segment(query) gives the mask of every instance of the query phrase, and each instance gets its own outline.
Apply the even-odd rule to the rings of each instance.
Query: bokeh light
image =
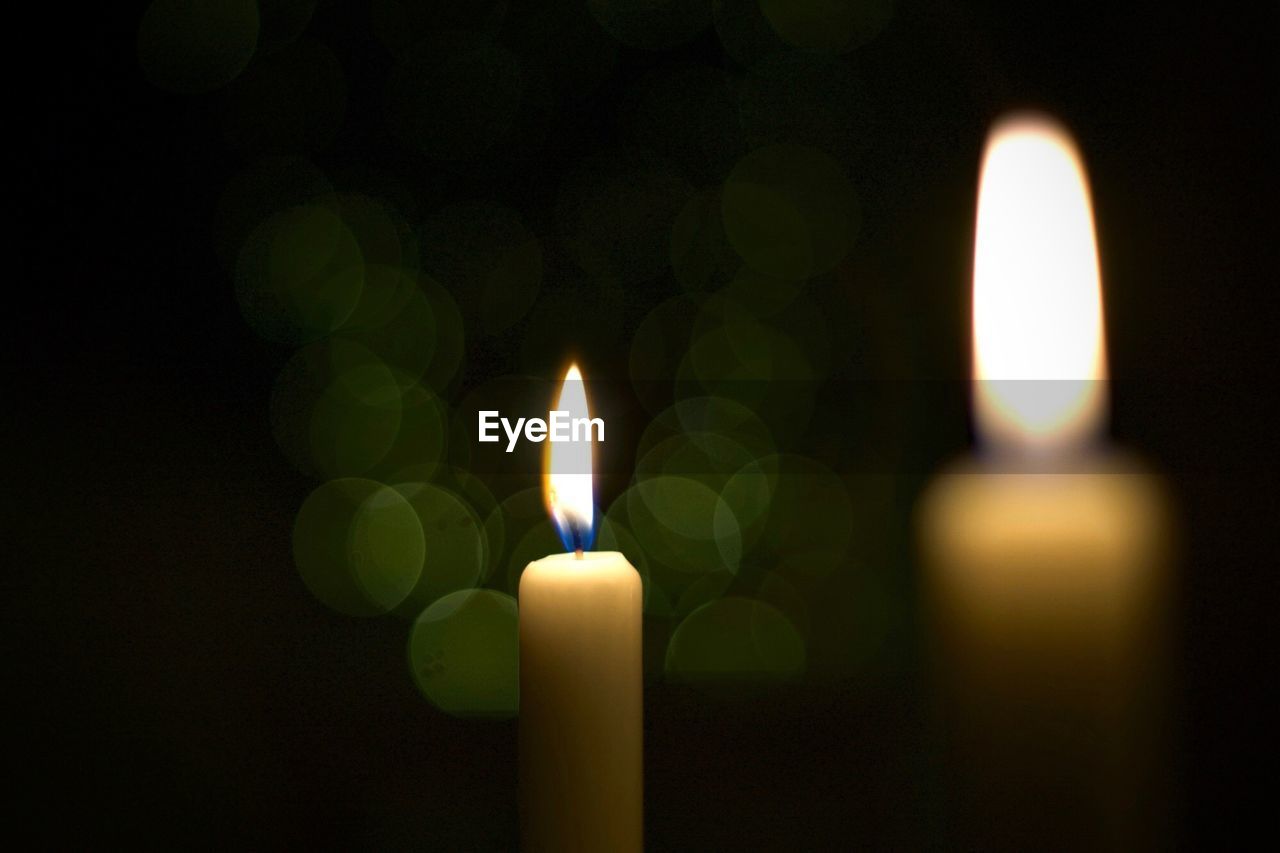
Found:
[[[475,511],[464,499],[444,488],[430,483],[413,482],[397,484],[394,488],[409,504],[417,515],[424,536],[425,553],[421,576],[398,610],[416,615],[429,603],[449,593],[478,586],[485,574],[488,549],[485,529]]]
[[[785,453],[757,460],[753,469],[743,473],[739,483],[744,490],[768,488],[771,494],[770,509],[758,545],[761,561],[785,578],[800,585],[821,579],[847,564],[853,514],[850,498],[842,480],[816,460],[794,454]]]
[[[737,524],[728,518],[728,510],[713,489],[692,477],[662,475],[640,479],[633,488],[628,506],[629,516],[634,519],[650,518],[677,535],[695,541],[710,539],[720,542],[722,537],[737,539]],[[741,549],[733,546],[732,550],[722,551],[726,568],[731,572],[735,570]]]
[[[684,398],[657,415],[645,430],[638,445],[638,456],[642,456],[659,443],[681,433],[712,433],[735,442],[750,451],[754,456],[769,455],[776,449],[772,433],[756,411],[733,399],[710,396]]]
[[[531,532],[542,530],[534,536],[545,536],[548,547],[536,555],[535,559],[563,551],[563,547],[549,520],[541,486],[523,489],[503,498],[484,520],[485,530],[493,556],[493,580],[496,584],[513,592],[517,591],[519,574],[528,562],[520,563],[518,558],[513,558],[512,553],[522,541],[528,540]],[[525,551],[531,547],[526,542]]]
[[[754,598],[773,607],[783,614],[802,637],[808,638],[811,626],[810,608],[805,596],[794,584],[775,572],[767,571],[757,581],[753,594]],[[848,622],[849,611],[845,609],[844,616]]]
[[[640,479],[615,500],[606,514],[610,521],[631,530],[644,545],[650,561],[654,580],[673,592],[700,574],[718,571],[736,572],[742,555],[742,535],[736,517],[715,490],[698,480],[688,477],[664,475]]]
[[[562,550],[530,462],[541,449],[495,459],[474,435],[476,409],[539,416],[551,398],[546,381],[571,356],[620,353],[629,384],[600,383],[600,402],[618,425],[602,479],[597,548],[621,551],[643,577],[646,675],[702,684],[774,683],[817,671],[848,673],[885,631],[883,580],[859,572],[875,561],[855,539],[850,494],[821,447],[834,437],[811,417],[823,382],[834,369],[830,293],[849,279],[861,218],[851,176],[873,125],[867,92],[844,53],[871,39],[887,19],[885,1],[780,4],[767,0],[590,0],[585,6],[482,4],[438,10],[402,0],[376,0],[369,24],[390,53],[377,75],[344,66],[308,25],[315,0],[273,0],[262,7],[261,45],[214,76],[223,141],[249,162],[225,185],[212,222],[216,251],[234,275],[237,302],[250,329],[283,350],[270,408],[272,433],[293,466],[322,484],[305,502],[295,526],[295,554],[302,579],[320,601],[343,614],[416,616],[408,653],[416,684],[432,704],[452,715],[507,716],[516,709],[515,595],[526,564]],[[556,151],[554,169],[526,170],[547,157],[544,141],[560,142],[558,121],[618,82],[619,60],[688,43],[714,23],[728,62],[674,56],[639,67],[611,97],[616,134],[589,149]],[[353,164],[340,151],[372,116],[355,97],[375,86],[392,156]]]
[[[262,337],[276,342],[298,344],[315,340],[340,328],[352,314],[363,295],[364,283],[363,259],[358,242],[333,210],[317,205],[304,205],[290,208],[264,221],[250,234],[241,251],[236,268],[236,294],[239,307],[248,324]]]
[[[298,512],[293,533],[293,555],[302,580],[317,599],[337,612],[355,616],[370,616],[389,612],[408,596],[421,576],[425,537],[416,512],[400,493],[376,481],[357,478],[342,478],[322,484],[309,495]]]
[[[459,495],[464,498],[482,520],[488,519],[490,515],[498,506],[498,500],[491,489],[481,477],[467,470],[451,465],[439,479],[443,483],[449,486]],[[502,548],[502,530],[499,524],[496,543],[490,539],[491,531],[486,527],[485,535],[486,553],[486,572],[490,571]]]
[[[629,371],[635,393],[645,408],[653,414],[661,412],[671,405],[675,397],[674,375],[687,350],[692,333],[693,321],[701,307],[702,298],[693,296],[678,296],[659,304],[638,324],[632,337],[629,355]]]
[[[724,297],[735,302],[756,317],[763,319],[771,317],[787,306],[808,288],[811,279],[772,275],[742,264],[728,282],[719,292]]]
[[[448,407],[438,395],[419,384],[409,384],[402,377],[395,380],[400,389],[399,408],[400,412],[399,427],[387,450],[369,472],[388,483],[423,481],[433,478],[439,466],[445,461],[449,437],[447,427],[449,419]]]
[[[806,655],[804,639],[787,618],[776,608],[762,601],[734,596],[711,601],[694,610],[681,622],[670,638],[666,660],[666,673],[672,680],[710,685],[747,682],[782,682],[799,676],[804,671]]]
[[[747,264],[758,271],[780,278],[800,279],[832,269],[849,252],[860,221],[855,192],[843,167],[830,156],[814,148],[791,144],[779,144],[757,149],[740,160],[725,183],[722,198],[722,212],[725,231],[730,243]]]
[[[143,74],[152,84],[172,92],[192,94],[210,91],[231,82],[249,63],[257,47],[260,25],[258,4],[253,0],[152,0],[140,20],[137,38],[138,59]]]
[[[746,545],[754,540],[758,527],[768,510],[771,492],[767,479],[757,464],[757,457],[745,447],[732,439],[714,432],[689,432],[669,438],[653,447],[637,463],[637,478],[675,476],[694,480],[721,496],[725,510],[732,513]],[[760,473],[762,477],[752,478],[751,473]],[[724,527],[728,520],[722,518],[719,523]],[[728,561],[729,555],[722,554]]]
[[[734,583],[735,574],[724,570],[718,570],[701,574],[683,587],[672,607],[674,619],[680,621],[702,606],[722,598]]]
[[[321,478],[366,474],[389,453],[399,434],[402,416],[402,388],[391,368],[361,344],[339,338],[314,343],[298,351],[283,368],[276,382],[271,401],[271,416],[274,436],[287,457],[303,472]]]
[[[422,379],[436,354],[437,334],[436,314],[416,279],[394,268],[367,267],[363,296],[341,331],[342,338],[361,344],[394,370],[402,387]]]
[[[514,594],[518,593],[520,576],[529,563],[547,556],[564,552],[564,544],[552,521],[544,512],[544,518],[525,527],[522,535],[512,542],[511,549],[506,561],[506,571],[500,586]]]
[[[655,418],[640,439],[636,469],[638,478],[671,476],[694,480],[719,497],[711,515],[711,526],[718,559],[705,567],[707,571],[735,571],[759,536],[771,501],[774,484],[768,469],[761,468],[759,459],[772,457],[774,450],[769,430],[751,410],[732,400],[702,397],[683,400]],[[672,594],[679,591],[679,583],[667,587]],[[642,525],[646,523],[645,514],[637,517]]]
[[[417,255],[414,238],[409,225],[392,205],[367,194],[353,192],[329,193],[316,201],[332,208],[340,217],[359,245],[365,264],[412,270]]]
[[[747,265],[730,243],[724,229],[722,193],[717,189],[700,191],[691,196],[675,220],[671,233],[670,262],[674,277],[685,289],[695,293],[715,293],[739,304],[757,317],[766,318],[776,314],[789,305],[809,287],[812,277],[770,274]]]
[[[721,210],[722,203],[719,190],[702,190],[692,195],[676,217],[672,226],[670,249],[670,264],[676,280],[688,291],[697,292],[713,291],[729,283],[742,265],[742,261],[729,243],[724,231]]]
[[[705,302],[695,322],[694,340],[677,370],[677,385],[711,397],[732,399],[760,413],[768,424],[772,434],[784,439],[796,439],[807,430],[812,412],[816,375],[804,353],[791,336],[760,320],[732,300],[715,297]]]
[[[420,276],[418,283],[435,323],[435,338],[432,356],[422,376],[423,383],[441,394],[449,389],[456,377],[464,355],[466,339],[463,320],[458,304],[448,290],[428,276]]]
[[[811,294],[801,293],[771,313],[768,321],[770,325],[792,341],[804,355],[806,376],[812,380],[825,379],[831,368],[834,330],[830,327],[828,309]],[[847,330],[840,328],[841,338],[852,346],[857,343],[851,340]]]
[[[442,711],[459,716],[506,717],[516,715],[519,704],[519,668],[517,603],[511,596],[492,590],[461,590],[440,598],[424,610],[414,623],[408,643],[408,661],[414,681],[423,695]]]
[[[214,222],[214,241],[220,260],[228,269],[232,269],[250,234],[265,220],[292,207],[307,204],[332,191],[332,184],[324,173],[308,158],[297,156],[283,157],[265,157],[258,159],[233,176],[226,185],[217,203]]]
[[[720,482],[755,458],[749,450],[731,438],[712,432],[697,431],[675,435],[658,442],[637,459],[635,469],[638,477],[669,475],[696,477]],[[642,437],[642,445],[646,443]]]

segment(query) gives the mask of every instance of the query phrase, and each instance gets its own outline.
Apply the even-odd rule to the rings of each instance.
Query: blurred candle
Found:
[[[642,668],[641,655],[642,587],[639,575],[620,552],[591,552],[594,508],[590,442],[549,443],[544,486],[548,508],[569,552],[531,562],[522,573],[519,590],[520,674],[520,788],[522,845],[528,851],[640,851],[642,847]],[[589,417],[582,377],[575,365],[567,372],[556,409],[570,411],[570,418]]]
[[[1101,287],[1088,182],[1078,152],[1065,130],[1045,116],[1018,115],[997,124],[985,150],[979,193],[973,287],[974,421],[981,454],[961,462],[931,485],[920,508],[933,660],[956,773],[950,803],[965,844],[986,848],[1144,848],[1162,845],[1158,820],[1164,796],[1159,750],[1165,545],[1163,502],[1156,481],[1118,453],[1100,446],[1108,401]]]

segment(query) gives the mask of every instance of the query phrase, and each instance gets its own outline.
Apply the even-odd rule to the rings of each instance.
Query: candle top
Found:
[[[587,551],[579,558],[573,553],[554,554],[532,562],[526,566],[521,576],[521,589],[525,589],[526,582],[558,584],[562,582],[578,588],[584,584],[599,583],[611,586],[618,583],[629,584],[639,582],[639,574],[620,551]]]

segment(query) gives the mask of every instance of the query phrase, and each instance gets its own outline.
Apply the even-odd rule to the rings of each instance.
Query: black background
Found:
[[[515,723],[449,719],[421,700],[403,669],[403,625],[339,618],[309,597],[291,566],[288,530],[309,483],[291,470],[273,443],[266,412],[272,379],[288,354],[256,339],[241,318],[208,236],[218,192],[240,163],[211,130],[217,95],[183,97],[156,91],[136,71],[136,13],[117,9],[108,21],[59,20],[22,35],[37,51],[10,80],[23,112],[11,135],[30,145],[10,158],[21,263],[11,269],[5,484],[8,703],[17,717],[9,732],[10,807],[52,842],[74,838],[161,844],[509,849],[515,846]],[[866,208],[856,273],[878,277],[882,334],[899,339],[910,376],[952,380],[966,371],[967,286],[978,157],[986,126],[1004,109],[1032,104],[1055,111],[1074,131],[1089,160],[1102,251],[1112,374],[1136,393],[1116,396],[1114,434],[1166,472],[1179,507],[1183,550],[1176,720],[1180,790],[1174,834],[1186,846],[1241,843],[1270,786],[1267,706],[1275,582],[1272,426],[1260,413],[1273,396],[1274,178],[1274,11],[1252,18],[1226,4],[1159,5],[902,2],[886,32],[851,58],[874,98],[875,131],[855,182]],[[728,701],[657,683],[646,691],[647,835],[653,849],[814,849],[946,846],[945,800],[924,721],[921,670],[910,624],[859,678]],[[574,158],[619,139],[613,108],[634,76],[672,57],[624,48],[616,74],[589,98],[554,113],[550,144],[518,186],[453,183],[442,195],[496,194],[517,207],[536,205]],[[349,66],[352,111],[369,110],[359,87],[385,71],[359,4],[322,4],[310,28]],[[345,129],[321,162],[397,161],[373,133]],[[502,371],[509,353],[467,351],[462,384]],[[965,448],[962,408],[937,414],[957,426],[934,437],[940,460]],[[723,61],[712,32],[671,53],[681,59]],[[637,316],[676,291],[674,283],[627,295]],[[927,470],[909,476],[899,544],[910,548],[906,511]],[[592,353],[597,363],[625,362],[619,353]]]

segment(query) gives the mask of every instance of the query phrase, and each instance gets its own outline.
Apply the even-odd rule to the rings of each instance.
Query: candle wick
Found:
[[[574,552],[576,560],[582,560],[584,553],[582,547],[577,547]]]

